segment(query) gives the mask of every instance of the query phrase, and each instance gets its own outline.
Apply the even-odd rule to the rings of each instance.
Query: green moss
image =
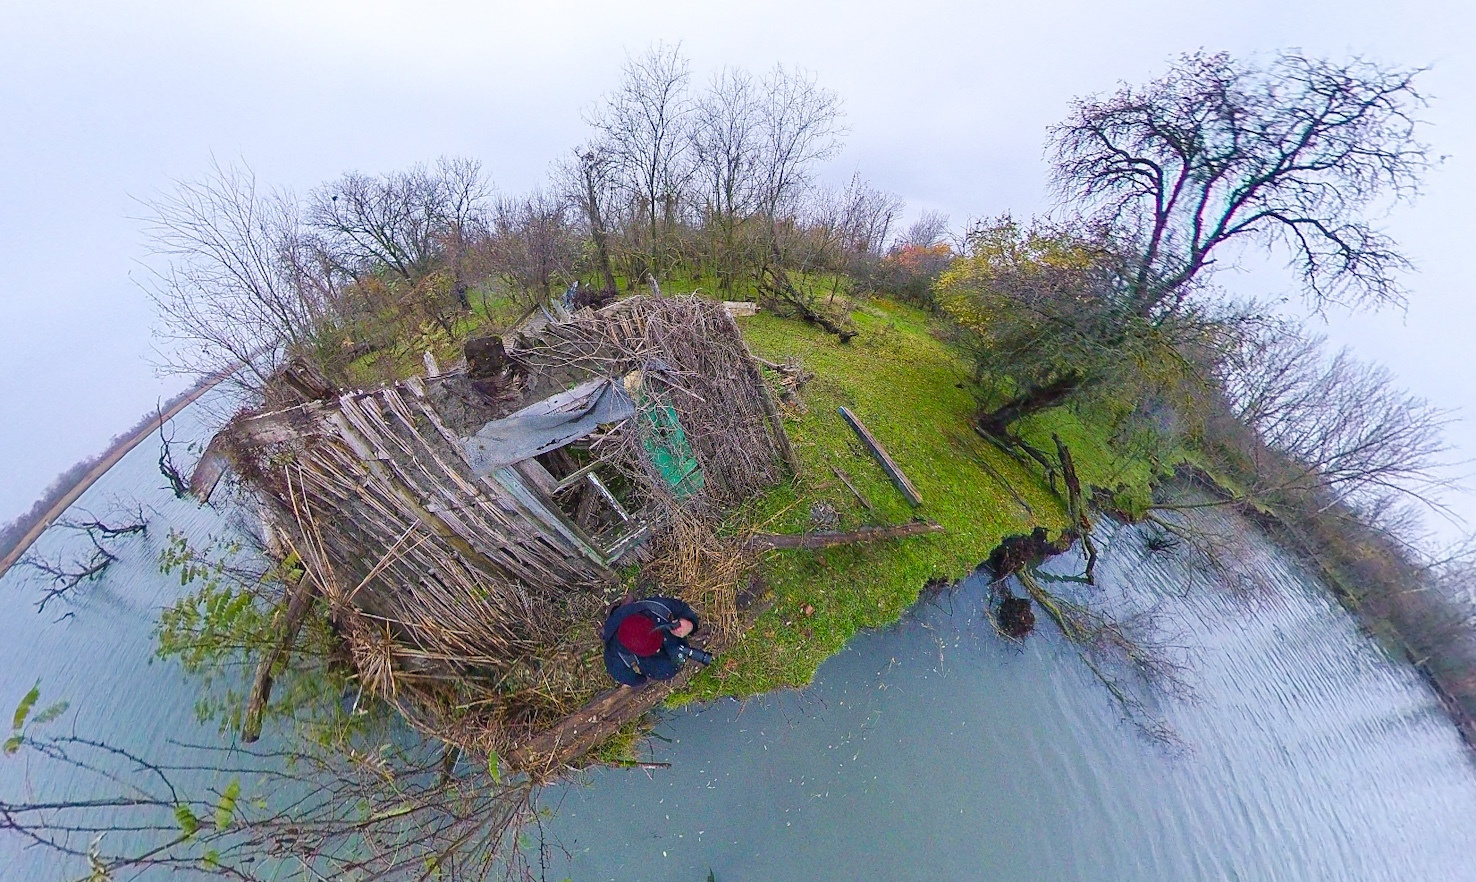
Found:
[[[927,581],[961,579],[986,557],[1004,536],[1042,525],[1056,531],[1065,525],[1064,506],[1036,474],[978,437],[968,425],[976,406],[966,361],[936,336],[928,314],[904,305],[877,300],[854,314],[861,335],[848,346],[804,323],[763,314],[739,320],[755,354],[775,362],[793,356],[815,375],[802,393],[807,412],[787,414],[786,425],[802,465],[802,474],[736,514],[731,527],[783,533],[811,531],[810,505],[824,499],[840,511],[842,530],[869,524],[899,524],[921,516],[945,526],[944,534],[823,550],[770,552],[761,566],[774,604],[719,664],[699,675],[673,702],[746,695],[809,682],[820,663],[841,648],[858,630],[890,624],[915,602]],[[1154,470],[1149,462],[1120,459],[1108,447],[1106,436],[1064,411],[1031,428],[1032,435],[1058,433],[1071,448],[1084,483],[1145,495]],[[858,415],[917,487],[925,504],[913,510],[836,412],[842,404]],[[869,513],[831,469],[839,468],[876,509]]]

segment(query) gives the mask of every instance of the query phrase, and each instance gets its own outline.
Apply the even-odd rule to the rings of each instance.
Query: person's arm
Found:
[[[700,620],[697,614],[690,605],[677,598],[668,598],[664,597],[659,599],[671,609],[676,618],[684,618],[693,622],[695,631],[697,626],[700,626]]]
[[[607,671],[613,679],[622,685],[633,687],[644,685],[647,681],[647,677],[632,668],[611,643],[606,643],[604,653],[604,660]]]
[[[642,669],[651,680],[663,681],[671,679],[679,673],[680,667],[674,656],[678,644],[685,644],[685,641],[667,634],[663,640],[662,650],[655,655],[642,657],[640,662]]]

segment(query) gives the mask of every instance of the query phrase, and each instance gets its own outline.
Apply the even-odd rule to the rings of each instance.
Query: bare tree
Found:
[[[776,226],[782,211],[792,207],[810,185],[815,164],[833,156],[839,151],[844,130],[839,96],[819,86],[814,76],[802,70],[787,70],[779,64],[763,80],[764,93],[761,163],[761,187],[758,199],[760,209],[768,224],[771,242],[777,234]]]
[[[865,275],[870,266],[881,257],[896,218],[903,208],[903,201],[894,194],[874,188],[858,174],[854,175],[841,195],[838,229],[843,256],[850,270],[857,275]]]
[[[569,203],[538,188],[522,198],[499,200],[494,207],[489,242],[493,268],[511,286],[532,294],[535,301],[548,297],[555,282],[572,278],[574,265],[579,255],[580,243],[569,223]]]
[[[341,727],[320,740],[296,738],[289,747],[268,751],[201,745],[172,745],[164,757],[152,757],[76,733],[55,734],[47,726],[68,710],[65,701],[32,713],[40,689],[33,689],[17,709],[4,753],[23,754],[31,774],[18,794],[0,793],[0,832],[46,853],[80,879],[112,880],[160,871],[249,882],[282,878],[384,880],[531,880],[544,877],[550,846],[542,837],[537,785],[522,776],[503,778],[495,758],[477,761],[429,743],[412,746],[397,744],[380,719]],[[82,793],[52,786],[59,779],[90,788]]]
[[[1228,243],[1256,244],[1289,254],[1310,305],[1376,306],[1401,303],[1404,294],[1398,276],[1408,263],[1391,240],[1366,220],[1388,205],[1413,196],[1430,161],[1425,146],[1416,141],[1413,111],[1424,103],[1413,82],[1417,72],[1386,68],[1358,59],[1341,65],[1285,53],[1262,67],[1238,62],[1225,55],[1185,55],[1162,77],[1141,87],[1124,85],[1113,95],[1080,100],[1066,121],[1050,129],[1050,146],[1057,189],[1071,214],[1089,213],[1091,234],[1112,257],[1111,278],[1082,295],[1101,307],[1095,333],[1070,335],[1090,353],[1109,356],[1053,374],[1043,386],[1021,376],[1015,395],[981,418],[981,426],[996,428],[1071,399],[1080,388],[1103,385],[1108,375],[1096,370],[1131,357],[1124,348],[1147,338],[1164,339],[1163,330],[1172,324],[1188,330],[1203,323],[1183,317],[1228,311],[1214,301],[1208,281]]]
[[[264,383],[287,346],[307,343],[335,316],[332,282],[315,273],[294,196],[284,191],[263,192],[249,167],[212,164],[209,173],[199,180],[177,182],[174,192],[146,202],[152,216],[145,219],[155,254],[169,259],[169,266],[156,272],[147,288],[162,323],[156,334],[169,345],[164,367],[187,373],[207,373],[241,363],[258,383]]]
[[[432,168],[419,164],[405,171],[375,177],[354,172],[312,191],[308,216],[322,235],[322,247],[335,266],[357,278],[384,269],[414,285],[449,258],[456,258],[483,210],[490,190],[477,160],[442,157]]]
[[[760,172],[763,146],[763,101],[751,75],[740,69],[726,68],[714,77],[707,90],[695,105],[690,133],[696,176],[702,188],[705,220],[713,240],[719,283],[722,290],[731,291],[740,267],[746,263],[742,254],[741,225],[756,208],[760,190]]]
[[[106,516],[107,520],[83,511],[80,519],[63,519],[56,524],[59,528],[86,536],[91,546],[85,557],[62,555],[47,557],[28,552],[18,563],[35,571],[48,580],[37,603],[37,612],[43,611],[51,601],[69,596],[82,585],[100,579],[109,567],[119,559],[114,542],[122,537],[147,533],[148,522],[141,504],[135,504],[130,510],[119,509]]]
[[[933,210],[923,211],[907,229],[896,243],[898,248],[930,248],[945,242],[949,235],[949,218],[947,214]]]
[[[1238,61],[1224,53],[1183,55],[1167,74],[1141,87],[1124,85],[1112,95],[1078,100],[1069,118],[1050,130],[1055,183],[1072,210],[1085,205],[1137,244],[1136,266],[1128,278],[1132,303],[1142,315],[1177,307],[1228,242],[1244,242],[1285,249],[1313,306],[1401,304],[1405,293],[1398,276],[1409,264],[1394,242],[1366,219],[1385,205],[1413,196],[1430,161],[1426,146],[1416,140],[1414,112],[1425,102],[1413,83],[1419,71],[1385,67],[1360,59],[1339,63],[1286,53],[1261,66]]]
[[[1324,352],[1322,338],[1302,336],[1288,323],[1276,322],[1247,337],[1224,367],[1222,382],[1233,411],[1281,461],[1257,463],[1257,471],[1267,485],[1281,489],[1330,491],[1336,500],[1368,512],[1388,510],[1387,494],[1416,498],[1434,504],[1429,492],[1444,485],[1438,476],[1446,446],[1441,435],[1452,415],[1397,387],[1386,368],[1357,361],[1345,348],[1329,357]]]
[[[689,65],[677,45],[656,44],[640,57],[626,59],[621,84],[588,119],[599,133],[599,149],[608,157],[642,217],[647,248],[646,265],[654,273],[661,268],[664,227],[675,215],[688,171],[684,164],[689,144],[686,127],[691,108],[686,92],[690,76]]]

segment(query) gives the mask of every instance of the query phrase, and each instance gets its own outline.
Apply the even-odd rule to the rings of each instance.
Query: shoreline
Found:
[[[1476,714],[1442,673],[1430,666],[1436,656],[1421,656],[1391,612],[1377,613],[1366,608],[1345,583],[1347,576],[1338,563],[1318,553],[1318,549],[1296,540],[1294,528],[1285,517],[1233,498],[1233,494],[1202,468],[1181,465],[1172,479],[1199,489],[1224,500],[1230,509],[1264,532],[1273,543],[1289,555],[1300,558],[1312,567],[1326,591],[1357,622],[1367,638],[1394,656],[1400,656],[1433,691],[1469,751],[1476,755]]]
[[[76,481],[15,543],[0,559],[0,577],[4,576],[46,530],[101,477],[128,453],[186,407],[229,376],[230,371],[222,371],[203,378],[191,389],[178,398],[156,418],[145,423],[136,431],[116,441],[96,464]]]

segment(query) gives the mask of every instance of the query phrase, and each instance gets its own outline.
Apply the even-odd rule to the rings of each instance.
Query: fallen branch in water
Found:
[[[1193,691],[1187,680],[1185,667],[1169,655],[1166,646],[1142,633],[1156,631],[1154,618],[1139,619],[1136,626],[1047,591],[1028,569],[1015,574],[1032,600],[1054,621],[1064,637],[1075,647],[1090,671],[1107,689],[1127,720],[1155,742],[1174,746],[1179,740],[1171,727],[1150,710],[1147,696],[1139,696],[1129,683],[1107,672],[1107,664],[1123,665],[1150,691],[1176,698],[1192,698]]]
[[[28,553],[17,562],[48,577],[50,581],[37,604],[37,612],[44,611],[50,601],[65,596],[84,583],[99,579],[111,564],[118,560],[117,552],[103,541],[130,535],[147,533],[147,520],[142,507],[140,504],[128,514],[130,518],[127,522],[110,523],[87,514],[88,520],[62,520],[57,522],[56,527],[85,533],[94,548],[88,559],[75,558],[69,561],[62,558],[46,558],[36,554]]]

